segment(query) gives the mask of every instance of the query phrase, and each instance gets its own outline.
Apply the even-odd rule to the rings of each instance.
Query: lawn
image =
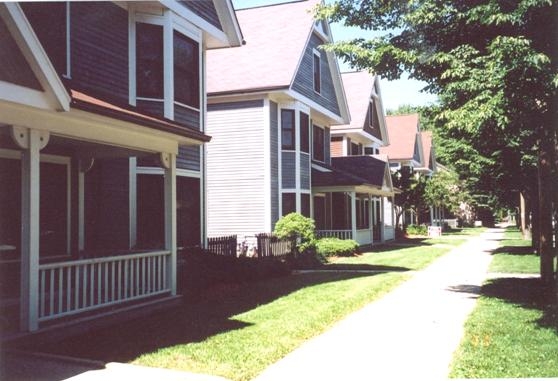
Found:
[[[450,376],[454,378],[499,378],[558,377],[558,307],[552,291],[545,289],[538,278],[525,279],[509,277],[490,280],[481,288],[481,296],[476,307],[465,326],[465,335],[459,348],[455,354]],[[506,273],[538,272],[538,258],[532,254],[529,241],[523,241],[516,230],[508,230],[500,248],[495,255],[492,271],[498,271]]]
[[[310,338],[318,335],[349,314],[386,294],[411,276],[408,270],[420,270],[462,241],[443,237],[435,240],[409,240],[403,245],[384,245],[375,253],[367,253],[356,257],[340,259],[330,266],[346,266],[350,269],[371,269],[384,271],[379,273],[345,270],[296,274],[243,284],[226,284],[210,289],[199,298],[171,311],[93,332],[86,335],[56,343],[36,350],[106,361],[130,362],[136,364],[185,370],[222,376],[234,380],[249,380]]]
[[[509,273],[540,273],[540,257],[533,253],[530,241],[522,239],[521,232],[515,228],[508,228],[506,232],[500,248],[494,253],[494,257],[491,263],[490,272]]]

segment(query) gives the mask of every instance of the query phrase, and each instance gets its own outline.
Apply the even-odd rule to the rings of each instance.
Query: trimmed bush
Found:
[[[305,217],[299,213],[290,213],[283,217],[277,222],[273,233],[280,239],[298,239],[299,241],[297,248],[300,253],[313,249],[315,240],[315,223],[313,219]]]
[[[407,226],[406,230],[406,234],[409,235],[426,236],[428,233],[428,229],[426,225],[414,225],[412,224]]]
[[[337,238],[324,238],[317,240],[316,245],[317,254],[325,258],[333,256],[350,256],[356,253],[359,246],[357,242],[353,240],[344,240]]]

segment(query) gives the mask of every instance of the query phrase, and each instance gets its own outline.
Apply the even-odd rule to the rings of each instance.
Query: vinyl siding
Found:
[[[199,131],[201,126],[200,119],[200,112],[175,104],[174,107],[174,118],[175,122],[176,122]]]
[[[287,189],[294,189],[296,186],[296,155],[294,151],[283,151],[282,154],[281,166],[282,170],[282,188]]]
[[[363,128],[364,130],[380,140],[382,140],[381,131],[380,131],[378,115],[376,110],[373,110],[373,114],[374,120],[371,127],[370,118],[370,114],[369,110],[371,106],[370,102],[367,110],[364,124]],[[372,106],[374,106],[373,103]]]
[[[271,185],[265,183],[264,171],[266,167],[264,160],[264,149],[270,149],[263,145],[264,137],[264,114],[262,101],[252,101],[213,105],[209,105],[207,120],[207,133],[213,138],[207,145],[207,220],[209,236],[225,234],[252,235],[266,231],[264,212],[266,204],[264,188]]]
[[[200,171],[200,147],[196,146],[189,146],[187,147],[179,147],[179,153],[177,159],[176,165],[178,169],[183,169],[196,171]]]
[[[180,4],[186,8],[187,8],[197,15],[201,17],[220,30],[223,30],[218,15],[214,6],[213,1],[209,0],[198,0],[194,1],[190,0],[188,1],[179,1]],[[224,1],[220,0],[218,1]]]
[[[128,12],[116,5],[109,2],[72,2],[70,6],[71,14],[71,66],[72,85],[79,89],[89,90],[96,94],[103,95],[109,99],[114,99],[128,103]]]
[[[279,204],[279,149],[278,145],[279,141],[278,134],[278,105],[274,102],[270,102],[270,144],[271,176],[271,217],[272,229],[280,217]]]
[[[339,105],[336,95],[331,72],[330,73],[328,58],[325,52],[319,50],[318,47],[324,43],[321,40],[316,34],[312,34],[303,56],[292,86],[292,89],[309,98],[337,115],[340,115]],[[321,62],[320,66],[321,76],[321,90],[320,94],[315,92],[313,86],[313,49],[320,51]]]
[[[330,163],[331,165],[331,148],[329,143],[331,140],[330,128],[325,128],[324,132],[325,148],[324,146],[325,156],[325,164],[329,165]]]
[[[300,156],[300,185],[301,189],[305,190],[309,190],[310,188],[311,170],[310,159],[310,155],[305,153],[301,153]]]

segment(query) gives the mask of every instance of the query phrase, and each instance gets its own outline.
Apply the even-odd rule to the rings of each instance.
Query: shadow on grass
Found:
[[[248,311],[301,289],[315,285],[361,277],[375,276],[375,274],[350,272],[310,273],[285,276],[258,282],[242,284],[225,284],[217,285],[203,292],[196,302],[185,301],[182,306],[138,319],[96,330],[54,343],[30,344],[19,348],[35,351],[103,361],[128,362],[143,354],[152,352],[176,345],[199,342],[218,334],[247,327],[249,324],[233,319],[235,315]]]
[[[411,269],[406,267],[394,266],[377,265],[365,264],[352,264],[334,263],[326,264],[318,269],[320,270],[343,271],[358,271],[381,272],[402,272],[411,271]]]
[[[523,256],[527,255],[531,256],[536,255],[533,251],[532,247],[528,246],[503,246],[491,251],[492,255],[499,254],[515,255],[519,256]]]
[[[543,315],[537,322],[540,327],[551,328],[558,334],[558,304],[556,300],[556,295],[553,289],[544,285],[540,278],[498,278],[490,281],[483,286],[481,290],[481,295],[485,297],[494,298],[526,308],[542,311]]]

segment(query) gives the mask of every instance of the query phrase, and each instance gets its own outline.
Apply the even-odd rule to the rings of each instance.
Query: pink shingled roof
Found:
[[[236,11],[238,19],[246,44],[240,47],[211,50],[207,51],[207,91],[211,94],[288,87],[292,82],[306,43],[314,22],[311,10],[320,0],[311,0],[286,3]]]
[[[340,125],[331,127],[334,131],[336,129],[357,128],[362,129],[364,125],[370,101],[371,94],[374,84],[375,76],[365,71],[358,72],[354,72],[342,73],[342,79],[351,118],[350,124]]]
[[[421,134],[421,142],[422,140],[424,159],[425,162],[423,167],[430,168],[431,155],[432,145],[432,132],[430,131],[422,131]]]
[[[386,122],[387,130],[390,141],[390,146],[380,148],[380,153],[388,155],[390,160],[410,160],[413,158],[415,143],[419,126],[419,114],[411,114],[409,115],[386,116]]]

